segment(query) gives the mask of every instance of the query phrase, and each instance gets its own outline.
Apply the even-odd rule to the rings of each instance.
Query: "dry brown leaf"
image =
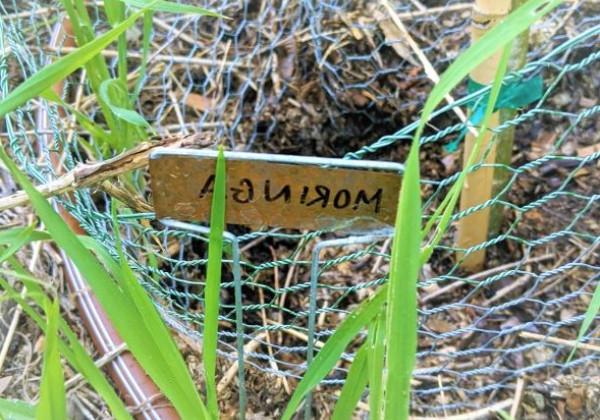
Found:
[[[212,110],[214,107],[214,100],[206,97],[202,95],[195,93],[190,93],[186,99],[186,104],[191,107],[199,111],[203,112]]]

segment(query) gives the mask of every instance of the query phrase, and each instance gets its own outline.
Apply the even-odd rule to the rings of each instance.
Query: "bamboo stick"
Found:
[[[512,161],[515,132],[515,126],[511,126],[497,135],[496,163],[508,166],[510,166]],[[509,71],[517,70],[524,66],[526,62],[529,43],[529,29],[517,37],[514,43],[509,63]],[[497,166],[494,171],[492,190],[492,197],[498,197],[500,192],[504,189],[512,174],[510,171],[503,167]],[[493,235],[499,232],[502,226],[503,220],[503,207],[500,205],[495,205],[491,207],[489,235]],[[515,117],[516,111],[511,109],[503,109],[499,111],[501,122],[510,121]],[[525,0],[512,0],[512,6],[513,10],[525,3]]]
[[[512,8],[512,0],[476,0],[473,12],[472,37],[473,43],[478,40],[501,19],[508,15]],[[491,199],[493,190],[494,169],[490,167],[484,167],[467,175],[461,196],[460,205],[460,211],[465,210]],[[461,219],[458,224],[456,241],[458,247],[466,249],[486,241],[490,225],[490,208],[487,207]],[[490,84],[494,79],[502,51],[500,50],[475,69],[470,75],[473,80],[480,84]],[[485,250],[480,250],[466,255],[461,252],[457,253],[457,259],[461,262],[461,266],[468,271],[477,271],[483,267],[485,260]],[[496,162],[497,148],[490,130],[483,136],[481,151],[476,161],[482,161],[486,164],[492,164]],[[463,158],[463,165],[467,164],[468,158],[474,146],[476,138],[469,132],[466,137]],[[489,130],[500,125],[500,112],[493,114],[489,122]]]

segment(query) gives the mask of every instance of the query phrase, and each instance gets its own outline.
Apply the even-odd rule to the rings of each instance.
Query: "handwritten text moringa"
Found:
[[[383,193],[383,189],[378,187],[375,191],[340,189],[334,190],[322,184],[306,185],[293,185],[287,184],[279,185],[271,180],[267,179],[257,184],[249,178],[241,178],[237,185],[229,186],[227,196],[237,203],[246,204],[262,200],[269,202],[284,204],[297,203],[306,207],[317,206],[324,208],[347,209],[358,210],[364,206],[369,206],[374,213],[380,213]],[[200,190],[198,198],[202,199],[207,198],[213,191],[215,175],[211,174],[207,177]]]

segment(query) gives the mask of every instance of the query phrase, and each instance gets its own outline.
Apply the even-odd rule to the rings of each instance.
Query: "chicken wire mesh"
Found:
[[[487,241],[467,250],[486,249],[486,269],[474,274],[464,273],[456,262],[452,230],[422,271],[419,286],[419,346],[417,368],[414,375],[413,412],[423,415],[462,413],[511,398],[520,377],[532,384],[529,391],[546,396],[562,384],[592,383],[599,378],[599,322],[594,322],[583,340],[587,345],[566,361],[599,277],[598,193],[600,54],[600,4],[596,1],[570,1],[532,28],[526,66],[511,77],[544,77],[544,95],[495,130],[516,129],[515,151],[511,165],[492,165],[510,175],[504,191],[482,205],[453,215],[454,222],[483,207],[502,208],[505,223]],[[157,14],[154,19],[153,50],[138,109],[160,134],[202,132],[236,150],[404,161],[420,108],[432,85],[382,2],[289,0],[271,1],[198,2],[234,19],[222,20]],[[311,232],[277,229],[254,231],[238,226],[229,227],[240,248],[239,264],[228,261],[222,290],[221,337],[222,372],[235,360],[239,361],[251,410],[278,413],[306,366],[313,348],[316,352],[353,307],[385,282],[389,261],[389,232],[376,237],[335,232]],[[202,340],[203,296],[207,235],[161,224],[151,214],[132,209],[119,215],[130,263],[170,325],[194,340]],[[45,102],[36,99],[5,118],[1,137],[21,165],[40,185],[56,177],[46,139],[66,151],[62,163],[66,170],[92,158],[76,145],[87,136]],[[63,53],[48,46],[53,26],[63,18],[58,3],[2,1],[0,87],[3,97],[18,83]],[[439,73],[469,44],[471,3],[452,1],[408,1],[388,3]],[[435,115],[423,140],[422,167],[425,218],[433,211],[460,168],[460,154],[451,150],[465,127],[446,105]],[[90,235],[112,246],[110,195],[92,189],[77,191],[70,199],[60,198]],[[324,414],[342,385],[355,347],[351,346],[333,372],[322,383],[312,404]],[[91,116],[99,118],[83,73],[66,80],[63,96]],[[465,106],[485,92],[470,94],[463,87],[455,92],[456,106]],[[128,32],[131,60],[135,60],[142,36],[137,28]],[[40,130],[35,115],[41,107],[49,112],[50,130]],[[89,5],[98,32],[107,29],[100,7]],[[232,383],[221,398],[239,398],[239,384]],[[239,299],[235,297],[234,267],[240,268]],[[532,396],[531,412],[550,409]],[[583,415],[585,407],[567,407],[572,415]],[[243,359],[238,359],[240,345],[245,346]],[[149,191],[143,191],[139,200],[149,199]],[[117,66],[109,50],[106,59]]]

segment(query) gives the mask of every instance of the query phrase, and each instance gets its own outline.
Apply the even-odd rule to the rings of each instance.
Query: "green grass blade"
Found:
[[[363,302],[350,314],[345,319],[338,327],[319,352],[305,373],[295,390],[286,408],[282,417],[283,420],[290,420],[300,404],[302,400],[313,387],[317,386],[322,379],[328,374],[339,361],[343,352],[348,345],[367,324],[380,312],[385,302],[387,290],[387,286],[383,286],[377,291],[373,297]]]
[[[20,230],[8,247],[4,251],[0,253],[0,264],[2,263],[12,256],[26,244],[31,240],[33,232],[35,227],[32,225],[24,229]]]
[[[106,14],[109,24],[114,27],[115,26],[122,21],[122,13],[121,9],[123,8],[123,3],[118,0],[104,0],[104,10]]]
[[[31,420],[35,419],[35,407],[29,404],[22,401],[4,399],[0,398],[0,419],[5,420]]]
[[[142,56],[141,63],[136,84],[133,95],[133,99],[137,100],[139,97],[147,71],[149,54],[150,52],[151,41],[153,29],[153,11],[150,10],[145,12],[144,11],[143,22]]]
[[[475,43],[448,68],[432,91],[425,105],[411,146],[400,193],[393,245],[386,317],[386,334],[387,346],[386,351],[387,373],[384,418],[408,419],[410,400],[410,380],[416,360],[417,332],[417,316],[416,285],[421,264],[426,261],[427,253],[422,256],[419,249],[422,236],[421,228],[414,228],[421,225],[421,213],[419,161],[419,142],[426,123],[437,106],[471,71],[492,55],[500,48],[504,47],[535,21],[559,5],[563,1],[557,0],[532,0],[514,12]]]
[[[80,372],[88,382],[105,401],[115,418],[119,420],[128,420],[132,418],[127,409],[104,374],[96,365],[67,323],[61,317],[60,322],[60,330],[67,340],[59,340],[59,347],[60,351],[74,369]],[[41,307],[45,305],[47,299],[42,288],[36,281],[27,279],[30,275],[24,267],[12,256],[8,261],[10,265],[15,271],[28,289],[27,297]],[[46,322],[9,283],[0,277],[0,288],[4,289],[10,297],[18,303],[29,317],[45,332],[46,328]]]
[[[578,345],[585,336],[596,317],[600,312],[600,283],[598,283],[588,307],[584,316],[584,319],[580,327],[576,341],[576,343],[571,352],[568,358],[567,363],[571,361],[577,350]]]
[[[551,11],[566,0],[530,0],[513,12],[500,23],[490,30],[477,42],[473,44],[450,65],[433,88],[423,109],[419,127],[414,138],[420,138],[422,131],[433,111],[456,86],[473,70],[499,50],[504,47],[522,32],[528,29],[530,25]]]
[[[133,7],[142,8],[146,8],[154,11],[181,14],[193,14],[214,17],[224,17],[218,13],[208,9],[195,6],[160,0],[155,1],[145,0],[121,0],[126,4]]]
[[[380,420],[382,413],[384,372],[385,350],[385,320],[383,310],[371,323],[367,338],[369,346],[368,358],[369,392],[370,420]]]
[[[47,240],[51,239],[50,235],[47,232],[33,229],[29,226],[27,227],[17,227],[6,229],[0,229],[0,245],[10,245],[16,241],[22,236],[24,231],[28,231],[28,237],[31,242],[42,240]]]
[[[416,360],[417,336],[417,282],[420,266],[420,256],[421,232],[420,228],[421,212],[420,179],[418,147],[416,141],[411,148],[403,178],[397,211],[395,231],[392,246],[386,310],[386,351],[387,373],[385,385],[384,418],[408,419],[410,395],[410,380]]]
[[[66,401],[66,392],[64,384],[64,377],[60,359],[60,354],[58,348],[58,321],[60,316],[59,311],[58,298],[47,305],[46,313],[47,319],[47,327],[45,332],[44,355],[42,375],[40,390],[40,398],[36,410],[36,419],[41,420],[63,420],[67,418]]]
[[[223,238],[225,226],[226,169],[226,165],[222,147],[220,146],[216,163],[214,188],[212,198],[210,220],[210,227],[206,281],[206,286],[204,291],[205,311],[205,316],[203,340],[204,374],[206,386],[207,402],[209,411],[213,418],[218,418],[218,410],[216,384],[216,367],[218,336],[218,322],[220,303],[220,293],[223,247]]]
[[[107,145],[111,147],[116,148],[118,145],[113,136],[102,129],[99,125],[94,123],[90,118],[75,108],[64,102],[60,96],[50,88],[41,94],[41,97],[62,107],[69,111],[73,115],[74,115],[78,123],[86,130],[87,130],[96,141],[98,145],[102,146]]]
[[[339,398],[336,404],[332,415],[331,420],[346,420],[351,419],[355,408],[360,398],[366,387],[368,380],[368,365],[369,343],[364,343],[357,352],[351,365]]]
[[[127,123],[137,127],[145,128],[152,131],[150,124],[137,112],[132,110],[127,90],[126,84],[117,79],[107,79],[100,86],[99,95],[108,106],[114,115],[121,120],[126,123],[122,125],[122,129],[126,132],[120,134],[126,139],[124,145],[126,148],[132,145],[130,140],[129,135],[134,133],[134,128],[127,126]]]
[[[115,238],[115,247],[118,254],[120,263],[115,276],[124,293],[126,300],[137,316],[139,326],[144,326],[147,332],[146,337],[138,335],[139,340],[144,341],[150,338],[154,343],[154,347],[162,352],[149,356],[157,358],[162,356],[159,366],[163,369],[163,374],[173,376],[175,381],[171,386],[170,392],[178,392],[186,396],[189,403],[195,405],[199,411],[195,416],[201,419],[209,418],[205,407],[188,372],[185,364],[168,330],[145,291],[136,279],[134,274],[128,264],[122,249],[116,210],[116,205],[113,200],[112,210],[113,224],[113,230]],[[111,269],[115,269],[115,265],[110,263],[108,265]]]
[[[8,156],[4,150],[0,147],[0,158],[16,180],[30,197],[31,205],[42,220],[55,242],[65,251],[88,282],[120,334],[128,345],[131,351],[160,389],[184,418],[196,418],[202,414],[202,403],[190,377],[185,381],[180,380],[183,375],[180,371],[169,370],[169,362],[177,359],[177,364],[185,369],[185,365],[170,336],[164,329],[148,330],[135,307],[132,307],[128,297],[114,281],[91,253],[65,223]],[[152,304],[147,306],[160,318]],[[159,341],[162,345],[151,345]],[[144,313],[144,317],[151,316]]]
[[[0,103],[0,118],[11,112],[29,100],[38,96],[58,82],[62,80],[97,55],[121,34],[125,32],[144,12],[140,11],[134,14],[117,26],[91,42],[79,48],[39,71],[22,83],[16,88],[4,99]]]
[[[434,235],[430,242],[424,249],[421,258],[422,265],[429,259],[435,248],[442,239],[444,234],[449,226],[451,218],[459,198],[468,172],[475,162],[476,157],[480,155],[482,143],[491,117],[494,112],[495,106],[501,90],[503,80],[508,68],[509,61],[512,48],[512,42],[505,46],[501,57],[498,66],[486,107],[482,122],[478,130],[478,134],[471,152],[458,178],[455,182],[447,196],[449,199],[444,209]],[[432,215],[435,219],[436,214]]]

